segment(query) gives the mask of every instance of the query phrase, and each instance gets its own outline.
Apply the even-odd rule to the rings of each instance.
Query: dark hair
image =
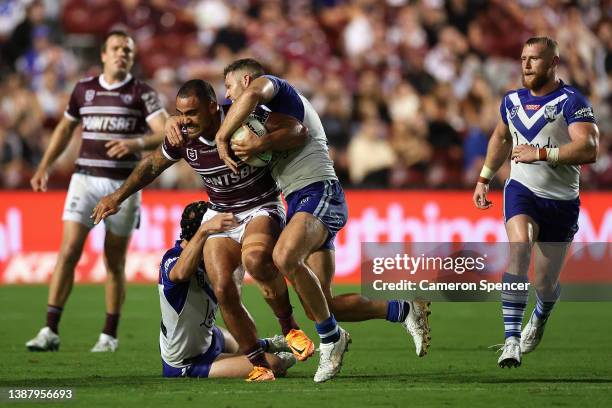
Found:
[[[531,37],[526,41],[525,45],[531,45],[540,44],[544,45],[546,49],[556,56],[559,56],[558,46],[557,42],[553,39],[547,36],[541,36],[537,37]]]
[[[126,32],[122,30],[112,30],[106,34],[103,40],[101,47],[101,52],[105,52],[107,43],[110,38],[114,36],[117,36],[125,38],[132,39],[132,41],[134,41],[132,37]]]
[[[207,202],[203,201],[197,201],[186,206],[182,214],[180,223],[181,229],[180,239],[189,241],[195,234],[201,225],[203,216],[207,210]]]
[[[208,102],[217,101],[216,96],[214,89],[210,83],[206,81],[198,79],[193,79],[184,83],[180,88],[177,94],[177,97],[186,98],[193,96],[197,97],[200,102]]]
[[[264,69],[262,65],[257,61],[253,59],[249,58],[245,58],[234,61],[224,68],[224,79],[228,73],[240,70],[246,70],[254,79],[265,74]]]

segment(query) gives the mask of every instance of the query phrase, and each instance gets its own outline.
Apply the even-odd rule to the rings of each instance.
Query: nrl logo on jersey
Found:
[[[554,106],[545,106],[544,116],[547,121],[549,122],[553,122],[556,118],[556,106],[552,105]]]
[[[122,101],[126,104],[130,104],[132,102],[133,98],[134,97],[130,94],[121,94],[120,97]]]
[[[197,149],[191,148],[187,148],[186,150],[187,158],[191,161],[196,161],[198,156]]]
[[[85,92],[85,100],[86,102],[90,102],[94,99],[96,92],[95,90],[91,89],[90,89]]]

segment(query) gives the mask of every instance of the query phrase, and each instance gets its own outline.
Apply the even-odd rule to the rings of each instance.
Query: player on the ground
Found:
[[[507,158],[511,155],[511,176],[505,183],[503,208],[506,229],[510,243],[510,263],[508,272],[503,275],[503,283],[527,283],[532,248],[535,248],[534,264],[535,268],[536,307],[521,334],[521,326],[528,298],[528,290],[502,290],[502,306],[505,331],[505,342],[498,363],[501,367],[518,367],[521,363],[521,354],[533,351],[541,341],[547,321],[560,293],[559,276],[567,250],[578,228],[579,202],[579,165],[596,162],[599,133],[590,104],[576,89],[563,83],[557,76],[559,57],[557,42],[547,37],[532,37],[525,43],[521,55],[523,88],[508,92],[502,100],[500,108],[501,118],[491,137],[483,169],[473,195],[474,204],[481,209],[490,208],[492,204],[487,199],[488,183]]]
[[[34,351],[58,350],[60,343],[58,327],[60,318],[73,286],[75,269],[81,255],[86,238],[93,225],[89,215],[100,198],[116,189],[135,167],[140,159],[140,151],[157,147],[162,142],[164,123],[167,115],[153,89],[130,74],[135,54],[134,40],[126,32],[112,31],[106,36],[101,49],[102,75],[83,79],[75,86],[63,118],[54,130],[48,147],[31,181],[33,191],[46,191],[48,176],[53,164],[66,148],[78,124],[82,125],[82,145],[76,164],[76,170],[71,179],[63,214],[63,238],[56,265],[50,282],[46,325],[35,338],[25,343],[28,349]],[[118,346],[117,331],[121,308],[125,298],[125,277],[124,268],[127,249],[132,231],[139,224],[140,206],[140,195],[134,195],[114,218],[106,221],[106,232],[104,246],[104,261],[107,272],[105,289],[106,311],[106,321],[98,340],[91,352],[115,351]],[[152,134],[145,135],[149,128]]]
[[[225,330],[215,324],[216,319],[217,301],[204,267],[202,255],[205,242],[212,234],[230,230],[238,225],[234,216],[230,213],[219,213],[202,223],[203,217],[207,209],[207,202],[200,201],[189,204],[184,210],[180,221],[181,231],[180,238],[173,247],[166,252],[161,261],[158,285],[162,318],[159,339],[163,377],[232,377],[243,378],[253,371],[253,366],[246,356],[238,353],[238,345],[235,339]],[[260,339],[259,342],[266,352],[265,358],[276,375],[284,375],[287,369],[294,365],[296,360],[290,351],[283,337],[279,335],[269,339]],[[239,267],[235,272],[237,281],[241,282],[244,275],[243,268]],[[249,381],[262,381],[266,379],[264,371],[260,377],[251,377]]]
[[[214,141],[214,136],[224,118],[224,110],[217,104],[215,92],[210,84],[201,80],[190,80],[181,86],[176,99],[176,109],[189,140],[180,147],[173,147],[165,140],[161,147],[140,163],[123,185],[113,193],[103,198],[94,210],[93,215],[96,223],[117,211],[122,201],[151,182],[167,168],[182,158],[201,176],[210,201],[209,209],[204,217],[205,221],[219,212],[231,212],[236,216],[238,226],[230,230],[211,235],[204,246],[204,258],[208,275],[211,281],[228,329],[237,340],[242,352],[247,355],[255,368],[249,377],[258,376],[264,371],[267,379],[274,379],[273,373],[264,357],[264,352],[257,340],[257,334],[255,324],[241,302],[239,289],[233,278],[233,271],[242,263],[245,269],[255,280],[280,323],[284,335],[297,347],[314,348],[312,343],[294,320],[286,282],[272,262],[272,252],[274,245],[284,223],[285,215],[278,188],[268,169],[252,167],[241,161],[239,174],[233,174],[219,158]],[[303,143],[308,132],[298,121],[285,115],[275,114],[266,122],[271,137],[280,137],[280,147],[289,148]]]
[[[321,340],[319,366],[314,377],[315,382],[325,381],[336,375],[340,370],[344,353],[347,349],[351,337],[337,324],[334,313],[342,314],[346,320],[364,320],[373,317],[372,303],[358,295],[332,298],[330,286],[334,272],[334,249],[333,242],[336,234],[345,225],[347,218],[347,208],[343,192],[336,176],[327,148],[327,140],[320,120],[309,101],[301,95],[286,81],[264,73],[262,66],[254,59],[242,59],[231,64],[223,71],[227,90],[226,97],[232,100],[233,104],[216,136],[219,155],[230,168],[235,169],[236,163],[229,154],[229,138],[253,109],[260,105],[270,111],[290,115],[304,124],[309,130],[309,138],[306,145],[278,152],[271,166],[272,174],[279,184],[288,204],[287,225],[281,234],[274,249],[273,260],[281,271],[292,283],[308,314],[316,323],[316,328]],[[429,334],[427,323],[427,306],[423,303],[396,302],[391,313],[394,319],[406,319],[417,344],[417,353],[422,354],[421,346],[426,348]],[[250,156],[257,150],[264,151],[272,144],[263,137],[258,139],[253,137],[244,141],[242,153],[235,144],[235,152]]]

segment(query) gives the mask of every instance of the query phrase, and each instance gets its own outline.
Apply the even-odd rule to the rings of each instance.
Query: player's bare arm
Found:
[[[167,116],[168,116],[165,110],[160,110],[146,122],[151,130],[151,134],[133,139],[120,139],[112,140],[106,143],[107,155],[111,158],[120,158],[128,154],[138,152],[145,150],[150,150],[154,149],[160,145],[164,138],[164,126]]]
[[[198,265],[202,260],[204,243],[209,235],[231,229],[238,225],[232,213],[219,213],[209,220],[201,224],[195,235],[189,241],[181,253],[179,258],[169,274],[170,280],[174,282],[181,282],[188,281],[197,269]]]
[[[270,100],[274,95],[274,85],[270,80],[264,77],[260,77],[253,80],[242,93],[233,103],[228,112],[215,137],[218,151],[220,157],[233,172],[237,173],[237,164],[230,156],[229,143],[231,135],[240,127],[243,122],[258,104],[264,104]],[[228,77],[234,75],[238,75],[238,72],[228,73]]]
[[[63,117],[54,130],[48,147],[35,173],[30,181],[33,191],[46,191],[49,172],[50,168],[57,159],[65,150],[68,145],[74,130],[77,126],[79,122]]]
[[[569,125],[568,130],[571,139],[570,143],[563,145],[558,148],[538,148],[534,146],[526,145],[520,145],[513,148],[512,155],[512,159],[518,163],[532,163],[538,161],[548,161],[554,164],[575,165],[586,164],[595,162],[597,158],[599,142],[599,131],[596,124],[589,122],[575,122]]]
[[[248,135],[239,141],[232,141],[231,148],[237,156],[248,158],[260,153],[268,151],[283,151],[290,150],[304,146],[308,138],[308,130],[301,122],[289,115],[278,113],[271,113],[266,122],[267,133],[260,138],[247,127]]]
[[[150,155],[143,159],[119,188],[113,193],[103,197],[98,203],[94,209],[91,216],[94,220],[94,224],[98,224],[103,219],[119,211],[121,203],[131,195],[140,190],[149,184],[166,169],[171,166],[174,162],[164,157],[161,151],[161,146]]]
[[[512,148],[512,141],[508,126],[504,122],[500,120],[497,125],[489,141],[485,160],[485,164],[475,188],[473,196],[473,201],[476,207],[480,209],[487,209],[492,206],[492,202],[487,199],[487,195],[489,190],[489,182],[494,175],[508,158]]]

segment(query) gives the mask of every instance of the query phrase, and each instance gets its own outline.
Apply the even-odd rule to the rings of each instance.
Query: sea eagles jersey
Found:
[[[285,152],[276,152],[270,165],[272,174],[277,181],[284,195],[287,196],[293,192],[313,183],[326,180],[337,180],[332,161],[329,156],[326,136],[320,118],[308,100],[300,94],[286,81],[271,75],[265,75],[274,85],[274,97],[262,107],[270,111],[286,114],[295,118],[309,129],[309,137],[305,146]]]
[[[148,130],[147,121],[156,115],[165,112],[156,92],[152,88],[128,74],[124,81],[112,85],[107,83],[102,76],[85,78],[77,83],[71,95],[69,103],[64,116],[73,121],[80,121],[82,125],[82,143],[79,156],[76,162],[76,172],[85,174],[116,179],[125,179],[137,165],[141,157],[140,153],[131,153],[119,158],[111,158],[107,156],[105,145],[110,140],[137,138],[144,135]]]
[[[172,146],[166,137],[162,145],[162,153],[168,160],[177,161],[183,159],[200,175],[204,183],[205,189],[208,195],[210,208],[216,211],[236,213],[248,210],[270,201],[276,200],[280,192],[276,183],[267,167],[253,167],[242,161],[238,161],[238,174],[234,174],[219,157],[215,141],[210,141],[202,137],[193,140],[189,140],[180,147]],[[221,110],[221,114],[228,108],[223,106]]]
[[[175,367],[186,366],[190,359],[206,352],[210,346],[215,322],[215,316],[217,308],[217,301],[204,270],[203,264],[199,265],[196,273],[186,282],[172,282],[169,277],[170,271],[175,265],[182,251],[179,240],[172,249],[168,250],[163,257],[160,266],[158,286],[162,319],[159,340],[161,356],[166,363]]]
[[[527,144],[540,148],[547,148],[558,147],[571,142],[568,129],[569,125],[575,122],[595,122],[593,110],[588,101],[576,89],[561,82],[561,86],[554,91],[544,96],[534,96],[525,88],[508,92],[502,100],[500,108],[501,118],[509,127],[514,146],[521,144]],[[559,164],[554,166],[547,162],[539,161],[530,164],[524,163],[516,163],[512,160],[510,178],[516,180],[527,187],[537,196],[544,198],[562,200],[568,200],[576,198],[579,193],[579,165],[567,165]]]

